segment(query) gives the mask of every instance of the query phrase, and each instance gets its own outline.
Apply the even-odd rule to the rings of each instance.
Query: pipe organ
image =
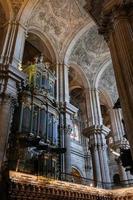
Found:
[[[60,154],[65,153],[65,148],[62,148],[60,144],[59,125],[60,110],[57,104],[56,99],[56,76],[54,71],[50,63],[44,63],[41,56],[40,60],[36,59],[36,63],[25,66],[23,71],[27,74],[27,80],[25,85],[19,93],[19,104],[16,106],[13,123],[9,151],[9,168],[16,171],[47,176],[52,177],[58,176],[61,163],[60,162]]]

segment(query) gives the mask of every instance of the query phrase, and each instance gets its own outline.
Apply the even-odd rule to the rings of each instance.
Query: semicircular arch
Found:
[[[45,45],[48,49],[52,59],[52,63],[57,63],[58,61],[58,55],[56,51],[54,46],[48,36],[39,28],[34,26],[30,26],[28,29],[28,33],[31,33],[36,35],[43,41]]]
[[[84,176],[80,169],[79,168],[79,167],[72,165],[72,171],[73,169],[81,176],[79,177],[84,177]]]
[[[22,6],[19,11],[17,16],[17,20],[20,21],[22,22],[20,23],[26,24],[28,21],[35,7],[39,1],[40,0],[25,0],[23,4],[22,5]]]
[[[104,61],[101,65],[99,69],[94,78],[93,85],[94,88],[98,88],[98,86],[100,79],[104,72],[111,63],[112,63],[111,56],[110,56],[105,60]]]
[[[69,64],[70,68],[71,67],[80,74],[81,80],[82,78],[84,88],[86,89],[90,88],[90,83],[82,68],[81,66],[80,66],[76,63],[72,63],[74,62],[70,63]]]
[[[81,29],[72,39],[68,45],[64,54],[64,63],[67,64],[68,64],[69,59],[73,49],[78,40],[82,37],[83,34],[87,31],[93,26],[96,24],[91,20],[88,24]]]
[[[101,88],[103,89],[100,89],[100,103],[102,100],[101,98],[104,98],[104,104],[107,108],[109,112],[111,123],[111,129],[113,134],[116,133],[117,128],[116,127],[116,122],[115,115],[113,109],[113,105],[114,107],[112,99],[109,94],[107,90],[105,88]]]

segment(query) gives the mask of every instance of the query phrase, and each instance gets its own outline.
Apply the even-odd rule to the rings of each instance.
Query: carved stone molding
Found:
[[[109,131],[110,133],[110,129],[107,127],[103,125],[93,125],[95,126],[91,126],[89,127],[84,129],[82,133],[84,136],[89,137],[94,134],[99,134],[97,133],[101,134],[104,134],[105,136],[108,135]]]
[[[85,7],[87,11],[91,14],[93,18],[100,28],[99,27],[99,32],[104,35],[104,36],[107,42],[109,39],[109,34],[113,29],[113,24],[116,18],[116,15],[120,15],[121,11],[123,10],[127,12],[128,15],[132,10],[133,5],[133,1],[131,0],[117,0],[119,1],[113,0],[98,0],[100,1],[92,0],[86,0],[87,2],[86,6]]]
[[[133,5],[133,1],[131,0],[127,1],[121,0],[117,1],[111,0],[110,1],[106,1],[103,7],[100,18],[99,27],[100,25],[99,32],[100,34],[104,35],[105,40],[108,42],[110,33],[114,30],[115,26],[116,22],[117,24],[118,19],[127,19],[129,17],[130,20],[130,14],[132,11]]]

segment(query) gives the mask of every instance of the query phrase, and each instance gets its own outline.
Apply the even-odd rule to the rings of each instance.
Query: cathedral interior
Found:
[[[0,200],[7,200],[90,200],[133,200],[133,0],[0,0]]]

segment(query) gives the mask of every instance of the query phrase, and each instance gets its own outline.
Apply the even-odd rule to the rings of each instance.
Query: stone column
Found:
[[[1,165],[6,161],[6,152],[8,144],[8,137],[10,132],[12,117],[14,109],[14,101],[15,101],[12,97],[3,95],[5,96],[0,95],[0,167],[1,169]]]
[[[14,108],[13,100],[17,101],[17,97],[18,89],[20,89],[22,85],[22,83],[26,76],[17,68],[21,62],[23,51],[25,33],[25,29],[18,23],[14,22],[9,22],[7,30],[8,30],[6,34],[4,43],[3,48],[1,52],[0,59],[0,128],[1,126],[0,135],[0,172],[1,170],[1,166],[6,159],[6,151],[8,146],[7,144],[10,131],[12,115],[13,115],[13,106]]]
[[[91,115],[92,119],[91,121],[92,125],[99,125],[103,124],[103,121],[101,111],[99,97],[99,93],[98,89],[94,88],[93,88],[89,90],[90,97],[91,111]]]
[[[70,117],[66,112],[66,118],[65,133],[65,139],[64,137],[65,141],[66,154],[65,157],[65,173],[71,174],[72,167],[71,160],[71,141],[70,137],[71,131],[70,121]]]
[[[70,124],[70,114],[68,111],[68,107],[67,109],[69,102],[69,83],[68,76],[69,70],[68,65],[67,67],[64,63],[62,64],[58,64],[58,83],[59,89],[58,93],[59,97],[58,97],[60,104],[60,117],[61,121],[60,121],[62,129],[61,127],[61,129],[62,133],[60,133],[61,135],[62,147],[64,147],[66,148],[66,152],[65,155],[62,155],[62,171],[66,173],[71,173],[71,144],[70,134],[68,134],[68,127]]]
[[[125,134],[123,125],[122,120],[123,119],[122,115],[122,111],[119,107],[118,109],[114,109],[115,122],[116,126],[116,130],[114,138],[115,141],[117,142],[123,139],[123,137]]]
[[[94,185],[96,186],[98,185],[98,181],[101,182],[102,180],[100,167],[100,163],[99,158],[98,150],[97,146],[98,148],[96,136],[97,135],[93,134],[91,136],[90,134],[89,141],[89,146],[92,158],[93,173]]]
[[[106,139],[105,137],[109,134],[110,130],[111,129],[109,129],[103,125],[103,121],[100,107],[99,94],[98,90],[95,88],[90,90],[89,91],[90,95],[91,109],[91,118],[92,116],[91,126],[88,127],[83,130],[83,135],[84,135],[89,138],[89,143],[92,159],[93,168],[94,180],[96,181],[96,185],[98,185],[98,181],[106,182],[110,183],[110,176],[108,163],[107,154],[107,150]]]
[[[88,133],[89,140],[89,144],[92,157],[93,171],[94,177],[94,181],[95,179],[97,183],[96,183],[97,185],[105,187],[110,186],[107,184],[99,185],[98,182],[110,183],[110,178],[109,167],[107,153],[107,146],[105,137],[107,136],[110,130],[106,127],[103,125],[98,126],[97,124],[97,126],[93,126],[89,127],[85,130],[84,129],[84,134],[87,135]]]
[[[104,166],[105,178],[106,182],[109,183],[111,182],[110,177],[109,169],[109,165],[107,151],[108,150],[107,147],[108,149],[106,142],[106,137],[109,133],[110,131],[111,130],[106,127],[104,125],[102,128],[102,134],[100,135],[101,137],[101,148],[103,159]],[[111,185],[107,185],[108,187]]]
[[[121,103],[125,123],[127,131],[127,134],[129,141],[131,149],[132,155],[133,157],[133,131],[132,133],[133,127],[133,30],[132,21],[130,17],[132,16],[132,0],[123,1],[121,0],[119,2],[112,0],[106,1],[103,7],[103,14],[101,23],[100,32],[104,35],[107,42],[109,46],[112,58],[115,73],[117,85]]]

